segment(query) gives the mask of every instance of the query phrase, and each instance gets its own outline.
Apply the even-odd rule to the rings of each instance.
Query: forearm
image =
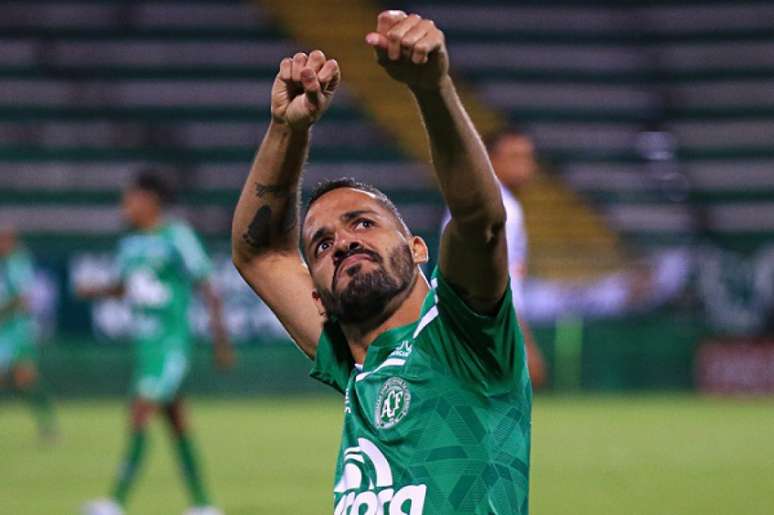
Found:
[[[269,252],[285,252],[297,250],[298,244],[299,194],[302,168],[308,152],[309,140],[309,130],[292,130],[285,124],[272,121],[261,144],[242,191],[235,211],[232,228],[232,248],[234,260],[238,264],[248,262],[254,257]]]
[[[204,290],[204,299],[207,306],[210,323],[210,329],[213,341],[216,346],[229,346],[228,335],[223,315],[223,304],[220,296],[214,290],[209,284]]]
[[[482,314],[493,314],[508,283],[507,262],[507,247],[504,235],[506,215],[501,196],[486,150],[462,105],[448,76],[441,81],[439,88],[415,94],[427,128],[437,179],[451,214],[451,220],[442,234],[439,262],[440,270],[471,308]]]
[[[450,77],[445,77],[437,89],[418,90],[414,91],[428,135],[434,167],[440,187],[453,219],[458,226],[471,226],[477,228],[500,224],[506,219],[499,188],[485,148],[473,124],[462,105]]]

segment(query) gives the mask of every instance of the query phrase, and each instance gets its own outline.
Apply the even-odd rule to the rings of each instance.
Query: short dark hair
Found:
[[[343,177],[335,179],[323,180],[313,190],[306,207],[307,214],[312,204],[322,196],[331,191],[342,188],[349,188],[359,190],[374,195],[377,201],[393,215],[406,232],[410,234],[408,226],[399,211],[395,205],[384,192],[372,185],[362,182],[350,177]]]
[[[530,134],[522,127],[515,124],[508,124],[507,126],[501,127],[482,136],[482,140],[488,152],[491,153],[500,141],[509,136],[513,136],[530,138]]]
[[[167,181],[162,177],[161,173],[154,169],[148,168],[139,171],[134,177],[131,186],[132,188],[154,194],[158,197],[159,201],[164,205],[170,203],[174,200],[174,195],[171,187]]]

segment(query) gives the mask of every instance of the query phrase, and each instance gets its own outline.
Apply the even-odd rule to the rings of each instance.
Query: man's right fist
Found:
[[[366,42],[375,49],[378,62],[392,78],[407,85],[412,91],[434,89],[440,86],[444,79],[448,78],[449,68],[449,61],[443,32],[437,28],[432,20],[424,19],[416,14],[407,15],[404,11],[390,10],[379,13],[376,30],[367,34]]]
[[[340,80],[340,72],[338,64],[335,59],[327,59],[322,51],[314,50],[310,54],[298,53],[291,58],[286,58],[281,61],[280,68],[273,85],[271,95],[271,113],[274,121],[286,124],[295,130],[305,130],[318,120],[329,106]]]

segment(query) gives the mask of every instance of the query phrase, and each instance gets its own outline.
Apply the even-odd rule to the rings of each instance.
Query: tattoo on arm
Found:
[[[256,183],[255,188],[255,193],[258,198],[273,197],[285,199],[285,205],[278,229],[281,234],[286,234],[292,231],[297,225],[298,213],[298,193],[284,185],[275,185]],[[255,249],[261,249],[270,245],[272,233],[272,220],[273,210],[270,205],[266,204],[259,208],[242,237],[243,241]]]
[[[255,249],[260,249],[268,246],[271,240],[271,224],[272,210],[270,206],[264,205],[258,209],[255,215],[249,225],[246,232],[242,236],[243,241]]]
[[[258,198],[262,198],[268,195],[280,198],[288,197],[293,195],[291,188],[286,185],[276,184],[264,184],[256,182],[255,185],[255,193]]]

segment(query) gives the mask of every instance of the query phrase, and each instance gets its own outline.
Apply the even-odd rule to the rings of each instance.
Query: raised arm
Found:
[[[302,167],[307,157],[311,125],[327,110],[341,78],[336,60],[328,60],[321,51],[316,50],[307,55],[302,53],[282,60],[271,93],[271,122],[247,178],[235,211],[232,228],[232,258],[240,274],[277,316],[301,350],[313,359],[324,320],[312,298],[313,284],[299,250],[299,199]]]
[[[508,281],[507,252],[504,227],[506,217],[499,188],[486,151],[476,130],[461,103],[449,74],[449,61],[443,33],[432,22],[415,14],[407,15],[401,11],[386,11],[379,15],[376,31],[367,35],[367,42],[376,49],[379,62],[393,79],[405,83],[415,96],[428,134],[436,176],[451,213],[451,220],[441,236],[440,269],[447,281],[455,287],[471,308],[480,313],[490,313],[505,293]]]

